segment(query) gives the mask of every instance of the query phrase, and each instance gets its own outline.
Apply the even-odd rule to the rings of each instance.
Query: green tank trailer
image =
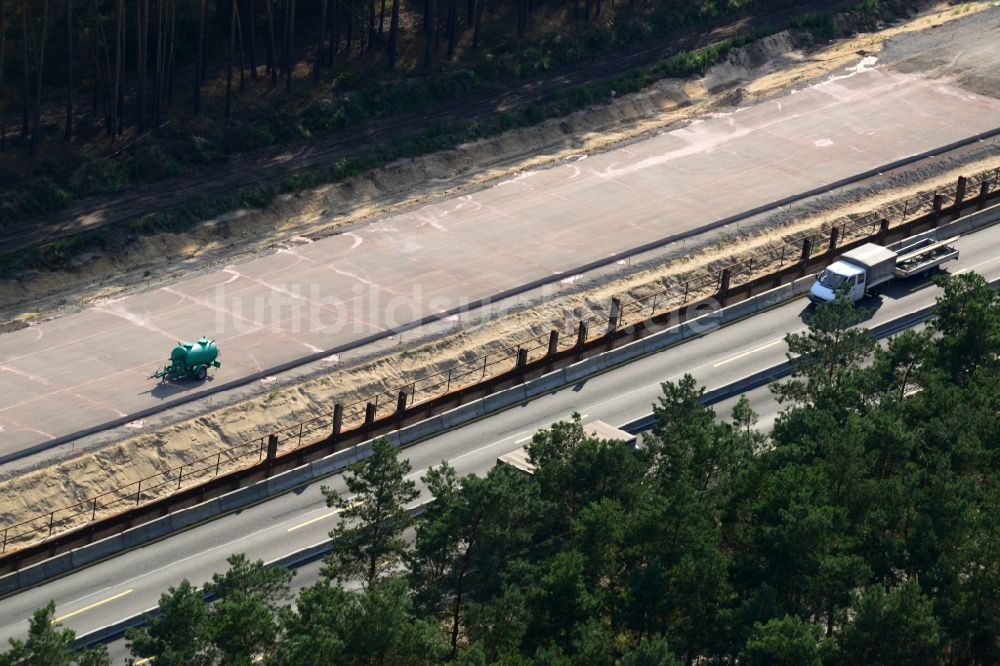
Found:
[[[196,342],[179,342],[173,349],[170,356],[169,364],[154,372],[150,378],[158,378],[164,381],[189,377],[204,380],[210,367],[220,368],[221,364],[217,359],[219,351],[214,341],[203,337]]]

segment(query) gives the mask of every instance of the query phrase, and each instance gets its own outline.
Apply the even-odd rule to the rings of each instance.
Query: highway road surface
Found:
[[[271,254],[128,297],[98,303],[86,310],[0,336],[0,458],[11,456],[213,391],[307,358],[320,358],[468,304],[513,294],[531,284],[559,280],[622,253],[714,225],[720,221],[1000,127],[1000,100],[965,90],[946,80],[902,71],[869,57],[817,84],[767,102],[701,120],[643,141],[540,171],[529,171],[477,193],[429,205],[315,242],[290,242]],[[146,378],[163,363],[175,342],[204,336],[218,340],[223,366],[210,381],[159,384]],[[1000,20],[1000,10],[988,10],[971,25]]]
[[[337,519],[335,512],[325,506],[319,487],[325,483],[343,491],[342,478],[335,476],[147,546],[129,552],[0,601],[0,641],[25,635],[30,612],[53,598],[57,603],[56,618],[82,635],[155,606],[160,592],[186,578],[199,585],[209,579],[212,572],[225,570],[225,557],[238,552],[269,561],[324,540]],[[499,456],[525,444],[536,430],[579,411],[586,420],[600,419],[618,426],[646,415],[659,392],[660,383],[690,373],[709,388],[720,387],[785,360],[784,334],[805,328],[801,318],[809,302],[803,297],[783,304],[771,310],[526,403],[477,422],[424,441],[403,451],[414,469],[413,478],[418,480],[428,467],[447,459],[461,474],[486,472]],[[927,281],[894,281],[882,296],[866,303],[877,308],[868,325],[899,317],[931,304],[939,290]],[[976,270],[990,279],[1000,278],[1000,225],[959,239],[960,259],[947,265],[949,272]],[[762,427],[772,424],[777,408],[768,405],[766,391],[754,392],[754,402],[762,408]],[[306,568],[299,581],[307,583],[315,570]],[[114,649],[124,655],[120,642]]]

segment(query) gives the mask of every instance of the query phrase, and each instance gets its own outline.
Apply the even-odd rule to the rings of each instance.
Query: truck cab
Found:
[[[843,297],[849,301],[856,302],[864,296],[867,287],[866,280],[866,271],[860,267],[844,261],[836,261],[821,272],[810,289],[809,296],[810,300],[815,303],[828,303],[835,300],[838,290],[843,290]]]

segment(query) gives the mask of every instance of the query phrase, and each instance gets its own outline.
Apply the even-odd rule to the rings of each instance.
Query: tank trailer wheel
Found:
[[[207,369],[204,365],[198,370],[197,377],[198,379],[202,381],[206,379],[207,375]]]

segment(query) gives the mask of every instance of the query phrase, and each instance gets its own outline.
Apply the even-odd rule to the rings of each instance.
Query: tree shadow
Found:
[[[210,375],[203,380],[196,378],[183,378],[160,382],[149,390],[143,393],[158,399],[163,400],[182,395],[190,391],[205,388],[211,384],[215,378]]]

